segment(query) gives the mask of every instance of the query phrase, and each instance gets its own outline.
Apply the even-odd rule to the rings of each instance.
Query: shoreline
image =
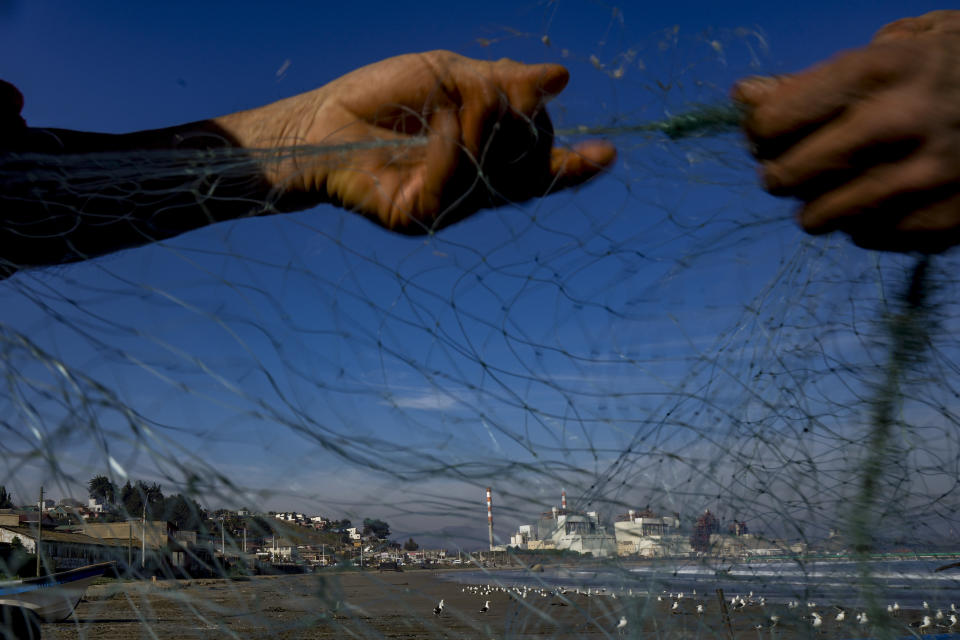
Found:
[[[715,595],[682,598],[676,610],[671,610],[674,599],[638,596],[630,597],[569,592],[563,596],[508,590],[485,591],[455,581],[460,568],[448,571],[350,572],[253,577],[248,580],[206,579],[94,585],[77,608],[73,620],[43,624],[44,638],[123,638],[155,636],[174,639],[218,636],[296,638],[548,638],[615,637],[621,616],[627,618],[627,635],[653,633],[659,637],[682,638],[729,637],[721,607]],[[876,636],[870,625],[857,625],[850,610],[847,622],[835,622],[836,610],[825,602],[816,608],[825,621],[819,629],[813,629],[808,609],[789,609],[782,604],[749,605],[729,614],[733,637],[832,640]],[[903,611],[892,623],[896,636],[910,635],[909,623],[921,619],[922,611]],[[441,598],[445,603],[441,617],[432,615]],[[478,610],[489,599],[491,609],[483,614]],[[696,604],[703,604],[703,614],[696,613]],[[929,633],[946,633],[937,627]],[[774,625],[769,616],[780,617]]]

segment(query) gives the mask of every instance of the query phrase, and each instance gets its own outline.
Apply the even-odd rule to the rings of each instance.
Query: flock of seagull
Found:
[[[552,606],[568,606],[567,596],[572,594],[587,597],[602,596],[617,600],[617,594],[604,588],[568,589],[560,586],[550,590],[541,587],[517,586],[508,586],[493,584],[465,585],[461,591],[484,599],[478,613],[485,614],[491,610],[491,600],[487,597],[500,593],[519,600],[530,597],[553,598]],[[950,603],[948,612],[938,608],[934,612],[925,600],[922,604],[924,613],[921,619],[911,622],[908,626],[922,633],[938,629],[943,629],[952,632],[959,629],[958,622],[960,611],[956,604]],[[765,597],[757,596],[751,591],[747,596],[735,595],[729,600],[729,608],[736,612],[750,607],[761,610],[767,603]],[[681,603],[686,595],[682,592],[664,592],[656,598],[658,603],[668,602],[670,611],[675,614],[684,613]],[[825,619],[817,610],[817,602],[809,601],[805,604],[809,611],[809,615],[798,616],[817,630],[822,630]],[[832,605],[837,612],[833,617],[833,624],[842,625],[847,619],[848,610],[838,605]],[[774,629],[782,619],[778,614],[771,614],[767,624],[756,624],[755,629]],[[887,614],[897,619],[901,614],[900,604],[895,602],[886,606]],[[869,622],[866,610],[855,614],[856,624],[866,626]],[[629,623],[627,617],[621,615],[615,630],[621,633]],[[442,598],[432,612],[436,617],[442,616],[445,603]],[[695,606],[696,615],[704,615],[704,602],[697,602]],[[798,601],[789,601],[786,608],[793,610],[801,606]],[[633,597],[633,589],[620,595]],[[695,589],[688,601],[697,598]]]

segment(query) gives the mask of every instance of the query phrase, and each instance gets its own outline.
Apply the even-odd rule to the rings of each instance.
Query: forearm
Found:
[[[55,129],[24,129],[7,139],[0,154],[0,279],[21,268],[73,262],[171,237],[219,221],[304,208],[316,204],[317,198],[286,192],[273,168],[277,163],[266,149],[246,148],[259,137],[264,148],[275,135],[247,128],[263,124],[256,110],[168,128],[124,134],[104,134]]]

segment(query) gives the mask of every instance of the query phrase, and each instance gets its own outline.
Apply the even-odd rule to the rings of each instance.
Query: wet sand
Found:
[[[224,637],[257,638],[539,638],[623,637],[748,639],[753,640],[808,638],[827,640],[870,636],[871,628],[856,624],[850,611],[846,622],[835,623],[836,610],[826,605],[818,608],[825,621],[819,630],[803,619],[810,611],[769,605],[752,605],[730,613],[730,628],[724,623],[716,597],[684,598],[677,612],[671,612],[672,600],[569,594],[561,598],[530,593],[524,598],[499,591],[484,596],[464,591],[462,585],[440,578],[439,572],[409,571],[400,573],[319,573],[312,575],[255,577],[245,581],[205,580],[111,583],[92,586],[71,620],[43,625],[43,638],[201,638]],[[905,612],[893,622],[899,629],[896,635],[909,635],[908,623],[921,618],[920,612]],[[442,597],[446,603],[441,617],[432,611]],[[622,615],[629,620],[625,629],[615,629]],[[484,600],[490,600],[490,611],[479,613]],[[780,615],[781,621],[771,628],[770,615]],[[704,614],[696,613],[696,603],[704,603]]]

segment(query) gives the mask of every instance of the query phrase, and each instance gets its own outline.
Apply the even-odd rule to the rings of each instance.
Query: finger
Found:
[[[902,102],[888,105],[873,100],[869,105],[855,107],[800,141],[774,160],[764,163],[763,177],[766,189],[775,195],[795,195],[816,180],[848,173],[863,162],[866,153],[871,152],[870,165],[893,160],[891,152],[903,154],[911,151],[907,146],[893,144],[898,142],[915,143],[917,126]],[[882,145],[887,145],[887,149],[877,149]]]
[[[549,63],[530,65],[506,61],[497,74],[497,82],[503,89],[512,109],[516,112],[528,116],[533,116],[538,112],[551,100],[564,90],[569,81],[569,71],[561,65]]]
[[[552,150],[550,165],[550,184],[547,191],[554,192],[581,184],[594,177],[612,165],[616,158],[617,152],[613,144],[603,140],[590,140],[575,145],[572,149],[557,147]]]
[[[856,226],[847,230],[855,244],[864,248],[887,251],[908,252],[940,253],[960,244],[960,196],[954,196],[941,202],[934,203],[901,219],[893,228],[865,224]]]
[[[873,42],[887,42],[920,36],[931,32],[950,33],[960,33],[960,12],[953,10],[938,10],[919,16],[899,19],[883,27],[874,35]]]
[[[430,125],[431,129],[424,164],[419,168],[417,177],[420,184],[413,184],[419,193],[414,212],[428,228],[438,228],[456,221],[447,214],[450,207],[446,204],[451,200],[456,200],[460,191],[466,189],[459,177],[464,174],[473,174],[473,171],[462,171],[462,164],[470,161],[465,156],[462,146],[460,122],[454,110],[440,111],[432,117]]]
[[[823,233],[853,225],[869,224],[873,215],[882,212],[887,219],[877,226],[884,226],[895,224],[888,218],[893,215],[898,220],[920,207],[930,204],[930,198],[935,197],[950,179],[943,162],[928,154],[920,154],[903,162],[880,165],[869,170],[847,184],[828,192],[804,206],[800,213],[800,221],[804,229],[811,233]]]
[[[751,107],[745,119],[745,127],[750,135],[760,140],[774,138],[820,125],[836,117],[866,94],[889,84],[902,73],[906,62],[899,57],[903,54],[902,47],[874,46],[843,54],[830,62],[796,75],[780,77],[771,82],[751,79],[736,85],[733,96]]]

